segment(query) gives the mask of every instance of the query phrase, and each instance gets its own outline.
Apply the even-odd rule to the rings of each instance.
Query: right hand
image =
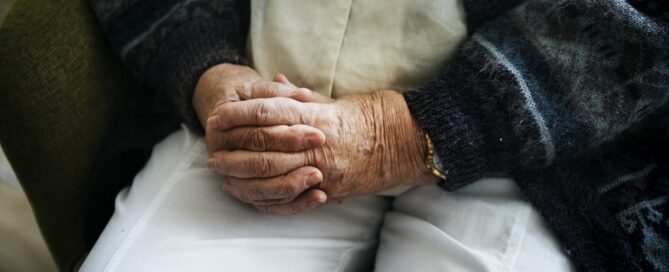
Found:
[[[230,131],[217,129],[207,125],[208,121],[225,103],[259,98],[284,97],[303,102],[327,102],[332,100],[305,88],[299,88],[294,85],[282,74],[278,74],[273,81],[263,80],[251,67],[229,64],[220,64],[210,68],[202,74],[197,83],[192,100],[194,108],[205,131],[205,140],[209,154],[224,150],[233,150],[297,152],[322,146],[325,142],[325,136],[323,132],[313,127],[299,124],[288,126],[284,125],[261,127],[248,127],[244,132],[243,141],[232,143],[230,139],[239,137],[230,137]],[[248,202],[261,210],[265,207],[288,213],[296,209],[306,210],[314,207],[309,203],[324,203],[326,198],[324,191],[316,188],[322,179],[322,175],[318,169],[312,166],[304,166],[283,175],[288,176],[300,175],[311,176],[315,173],[319,181],[315,184],[310,183],[299,189],[302,194],[297,198],[293,195],[268,201],[256,202]],[[298,187],[306,184],[301,181]],[[301,179],[290,179],[295,182]]]

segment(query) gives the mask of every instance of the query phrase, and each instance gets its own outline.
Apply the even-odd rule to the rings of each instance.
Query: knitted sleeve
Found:
[[[169,97],[174,103],[185,123],[199,132],[201,127],[192,105],[192,95],[199,76],[208,68],[219,63],[245,64],[245,45],[249,19],[249,1],[223,0],[214,1],[206,0],[89,0],[112,47],[136,76],[157,91]]]
[[[405,98],[414,116],[423,129],[432,137],[437,152],[445,168],[449,169],[449,181],[442,184],[446,189],[454,190],[492,172],[514,173],[518,171],[542,168],[561,160],[569,160],[611,140],[669,101],[669,1],[553,0],[538,0],[526,2],[481,25],[462,47],[452,64],[436,79],[421,87],[405,91]],[[480,1],[466,1],[467,14],[480,14],[471,3]]]

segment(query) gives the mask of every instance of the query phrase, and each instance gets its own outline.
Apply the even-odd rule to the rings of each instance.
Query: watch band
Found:
[[[427,133],[424,133],[427,145],[426,166],[429,171],[434,175],[445,181],[447,178],[446,174],[448,173],[448,170],[444,170],[443,166],[437,155],[434,151],[434,146],[431,139]]]

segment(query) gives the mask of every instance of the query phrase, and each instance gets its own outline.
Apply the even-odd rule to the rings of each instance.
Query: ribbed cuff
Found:
[[[405,99],[415,119],[431,138],[435,146],[435,150],[448,173],[446,181],[440,184],[445,190],[455,190],[481,178],[487,171],[503,171],[505,167],[496,160],[510,149],[509,145],[514,142],[508,128],[508,121],[495,94],[500,91],[498,86],[512,79],[505,71],[482,72],[486,59],[480,48],[473,46],[461,52],[445,72],[437,79],[421,87],[404,92]]]

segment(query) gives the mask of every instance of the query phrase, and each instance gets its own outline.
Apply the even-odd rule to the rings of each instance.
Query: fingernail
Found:
[[[312,173],[307,177],[306,184],[309,187],[314,185],[320,182],[321,180],[319,176],[319,175],[314,172],[315,173]]]
[[[213,158],[209,158],[207,161],[207,166],[210,170],[214,171],[218,170],[218,164],[217,160]]]
[[[327,196],[323,195],[324,196],[320,196],[315,199],[311,200],[310,204],[310,208],[314,208],[315,207],[323,204],[326,203],[327,199]]]
[[[304,142],[305,140],[305,145],[309,147],[317,147],[321,145],[320,137],[317,135],[313,134],[305,137]]]

